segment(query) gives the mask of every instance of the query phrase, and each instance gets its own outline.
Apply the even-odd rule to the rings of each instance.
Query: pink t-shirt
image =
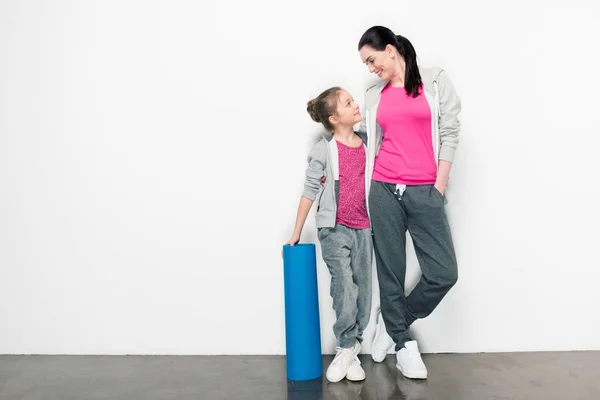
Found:
[[[380,102],[377,111],[377,121],[382,128],[383,140],[381,148],[375,162],[373,180],[389,183],[411,185],[434,184],[436,180],[437,170],[432,142],[431,119],[431,111],[426,98],[422,93],[414,99],[411,95],[407,95],[404,87],[394,87],[387,85],[382,91]]]
[[[336,219],[336,223],[354,229],[365,229],[370,227],[366,206],[365,175],[366,152],[363,145],[353,148],[336,141],[338,150],[339,166],[339,186],[338,203]]]

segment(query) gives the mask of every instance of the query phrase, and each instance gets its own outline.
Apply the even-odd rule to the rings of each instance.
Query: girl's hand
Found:
[[[300,235],[298,234],[294,234],[286,244],[290,244],[288,245],[293,246],[297,244],[300,240]]]

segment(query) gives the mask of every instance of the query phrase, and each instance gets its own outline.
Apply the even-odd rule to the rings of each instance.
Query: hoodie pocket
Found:
[[[441,203],[443,207],[446,203],[447,205],[447,200],[446,196],[441,193],[434,185],[431,185],[431,192],[434,192],[434,197],[437,197],[441,202]]]

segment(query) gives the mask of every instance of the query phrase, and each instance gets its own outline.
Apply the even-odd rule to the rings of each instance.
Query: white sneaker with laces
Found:
[[[382,362],[385,358],[390,350],[395,344],[392,338],[388,334],[385,325],[380,309],[377,314],[377,318],[376,331],[372,347],[372,357],[373,361],[378,362]]]
[[[359,342],[356,342],[353,347],[347,348],[336,347],[337,353],[333,360],[329,366],[326,372],[326,377],[329,381],[334,383],[342,380],[347,374],[351,364],[358,354],[361,347]]]
[[[366,377],[365,372],[361,366],[361,363],[358,357],[355,357],[351,362],[348,371],[346,375],[346,377],[349,381],[353,381],[355,382],[365,380]]]
[[[397,360],[396,368],[406,377],[412,379],[427,379],[427,369],[422,359],[419,351],[417,342],[413,340],[405,343],[404,347],[398,351],[396,356]]]

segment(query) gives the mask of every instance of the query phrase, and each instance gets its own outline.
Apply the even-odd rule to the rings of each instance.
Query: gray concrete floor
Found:
[[[335,384],[328,383],[325,378],[301,382],[287,380],[285,374],[285,358],[281,356],[0,356],[0,400],[87,400],[188,399],[215,400],[219,399],[302,400],[325,399],[430,400],[519,400],[600,400],[600,352],[558,352],[554,353],[508,353],[423,355],[431,377],[424,383],[403,378],[395,368],[395,359],[393,355],[380,364],[373,363],[368,355],[360,355],[367,377],[363,383],[342,382]],[[323,364],[324,370],[331,360],[332,356],[324,356]]]

